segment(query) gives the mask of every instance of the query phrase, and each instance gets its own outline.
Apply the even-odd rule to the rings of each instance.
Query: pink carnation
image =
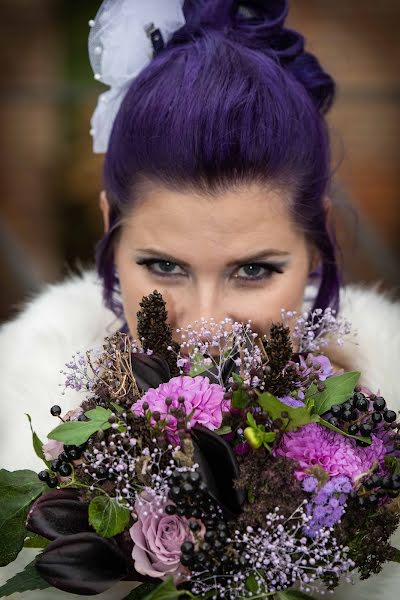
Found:
[[[308,475],[305,470],[318,464],[332,477],[344,474],[353,480],[358,476],[371,468],[375,461],[382,463],[385,453],[383,441],[373,435],[371,436],[372,442],[370,446],[366,447],[357,446],[355,440],[346,437],[336,432],[330,430],[318,424],[311,423],[295,431],[284,434],[278,448],[273,452],[277,456],[289,458],[298,462],[300,469],[295,472],[297,479],[301,480]]]
[[[64,446],[63,442],[61,442],[51,439],[50,439],[45,443],[43,444],[42,449],[46,460],[49,461],[56,459],[63,451]]]
[[[230,404],[228,400],[224,400],[224,389],[218,384],[210,383],[208,378],[200,376],[193,377],[185,376],[179,376],[171,379],[168,383],[163,383],[157,389],[150,388],[143,397],[135,403],[131,410],[137,415],[144,415],[143,402],[147,402],[151,411],[158,411],[163,419],[167,416],[167,407],[165,403],[166,398],[171,398],[172,402],[170,408],[184,408],[186,415],[191,415],[188,425],[190,427],[196,424],[200,424],[212,430],[220,427],[222,420],[222,413],[229,410]],[[176,434],[177,428],[177,419],[169,413],[166,427],[170,441],[179,444],[179,438]],[[178,397],[183,397],[185,402],[182,406],[178,401]]]
[[[186,519],[177,515],[165,515],[164,508],[169,502],[164,500],[149,491],[145,491],[135,502],[135,511],[138,517],[137,521],[130,529],[130,534],[134,544],[132,555],[136,571],[144,575],[157,578],[163,578],[172,575],[175,580],[179,580],[178,570],[184,570],[180,564],[181,546],[185,541],[193,539]]]

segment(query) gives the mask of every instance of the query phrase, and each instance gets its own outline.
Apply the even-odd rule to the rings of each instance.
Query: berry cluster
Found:
[[[372,395],[368,397],[357,388],[351,398],[342,404],[337,404],[332,406],[329,412],[328,422],[332,425],[341,429],[351,435],[358,436],[369,437],[374,430],[382,427],[395,429],[399,426],[396,422],[397,417],[396,412],[387,408],[384,397]],[[363,446],[362,439],[357,442]]]
[[[185,541],[181,547],[181,564],[196,572],[201,572],[205,570],[217,570],[231,562],[225,551],[230,541],[227,524],[219,507],[209,494],[207,486],[198,471],[184,472],[175,470],[168,480],[169,489],[168,496],[174,503],[166,506],[165,511],[169,515],[176,514],[190,519],[189,526],[195,541]]]
[[[362,508],[370,508],[378,505],[379,501],[385,497],[396,498],[400,493],[400,474],[386,475],[381,476],[375,473],[363,482],[363,491],[358,495],[357,500],[358,505]]]
[[[72,462],[81,458],[83,452],[86,448],[87,444],[83,444],[79,446],[73,445],[64,445],[63,450],[58,457],[51,462],[50,470],[44,470],[39,472],[38,475],[39,480],[47,483],[48,487],[53,488],[57,487],[59,482],[57,474],[62,477],[68,477],[72,472],[72,468],[71,464]],[[61,407],[57,405],[53,405],[50,410],[51,416],[60,417],[61,413]]]

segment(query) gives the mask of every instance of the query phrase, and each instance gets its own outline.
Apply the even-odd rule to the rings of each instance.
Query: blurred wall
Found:
[[[0,274],[1,278],[0,321],[10,318],[27,294],[38,289],[43,282],[59,280],[78,265],[92,265],[94,247],[102,228],[98,207],[98,195],[101,184],[102,156],[92,154],[89,121],[99,93],[106,88],[94,81],[87,55],[88,20],[94,16],[101,0],[2,0],[2,18],[0,22],[0,63],[2,76],[0,92]],[[396,0],[292,0],[288,25],[303,32],[308,42],[307,46],[338,82],[338,99],[329,117],[334,153],[333,167],[335,174],[332,190],[339,239],[343,252],[345,281],[382,281],[387,287],[400,289],[400,215],[399,206],[400,178],[398,165],[400,149],[400,35],[400,2]]]

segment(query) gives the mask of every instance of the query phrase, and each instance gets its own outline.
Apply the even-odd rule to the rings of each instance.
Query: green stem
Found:
[[[65,484],[64,485],[60,484],[60,488],[64,489],[65,488],[74,486],[77,487],[85,488],[89,489],[91,488],[100,492],[104,495],[109,496],[103,489],[96,486],[93,486],[79,482],[75,479],[75,470],[73,465],[70,466],[72,466],[72,470],[71,481]]]

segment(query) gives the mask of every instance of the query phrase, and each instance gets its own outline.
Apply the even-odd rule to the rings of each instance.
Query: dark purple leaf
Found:
[[[138,386],[141,390],[146,391],[150,388],[157,388],[161,383],[165,383],[169,381],[171,377],[170,369],[166,360],[156,355],[148,355],[144,353],[132,353],[132,371]]]
[[[50,543],[38,557],[35,564],[37,570],[42,578],[56,588],[72,593],[83,595],[93,595],[101,593],[126,577],[131,569],[127,559],[119,548],[115,540],[103,538],[94,533],[80,533],[73,535],[63,536]]]
[[[32,506],[28,515],[26,525],[27,529],[50,540],[53,540],[61,536],[77,534],[83,532],[91,532],[94,530],[89,526],[88,517],[88,503],[82,502],[79,498],[79,492],[74,489],[61,489],[42,495]]]
[[[245,495],[244,491],[233,488],[233,481],[239,477],[239,466],[233,450],[229,445],[222,437],[210,430],[202,426],[195,426],[192,430],[193,439],[195,448],[195,460],[199,465],[199,469],[212,497],[216,500],[225,511],[228,518],[239,513],[245,499]]]

